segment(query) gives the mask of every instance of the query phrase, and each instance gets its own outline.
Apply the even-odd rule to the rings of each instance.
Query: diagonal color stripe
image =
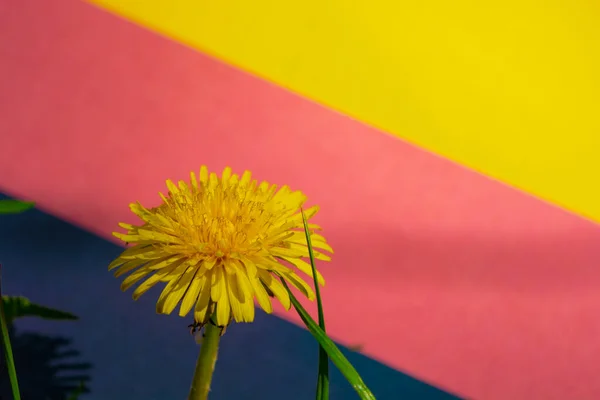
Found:
[[[465,0],[451,1],[390,1],[307,0],[300,3],[269,0],[243,1],[178,0],[170,1],[92,0],[99,4],[205,51],[412,142],[582,214],[600,221],[600,188],[595,182],[600,166],[600,134],[600,12],[599,3],[586,0],[557,0],[546,2],[534,0],[510,0],[499,2]]]
[[[323,210],[319,220],[336,251],[334,262],[322,268],[328,282],[324,295],[331,335],[345,344],[363,344],[367,355],[467,397],[495,400],[564,399],[600,399],[600,382],[595,378],[600,354],[600,294],[600,230],[598,226],[312,103],[78,1],[44,2],[24,0],[11,4],[10,13],[0,13],[0,119],[0,190],[37,200],[44,209],[108,238],[118,221],[134,221],[126,205],[133,200],[155,205],[165,178],[181,179],[203,162],[218,170],[228,163],[237,171],[249,168],[260,178],[304,189]],[[297,323],[294,314],[280,314]]]

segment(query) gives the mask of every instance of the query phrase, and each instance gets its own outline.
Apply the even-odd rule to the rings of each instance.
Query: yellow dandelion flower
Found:
[[[313,290],[295,271],[301,272],[313,278],[311,265],[302,259],[309,256],[300,209],[307,197],[300,191],[292,191],[286,186],[278,187],[267,182],[257,183],[246,170],[239,178],[227,166],[219,177],[202,166],[198,178],[192,171],[189,183],[166,181],[168,196],[161,194],[162,202],[158,207],[148,209],[137,203],[131,204],[130,209],[144,222],[141,226],[119,223],[128,233],[113,233],[116,237],[134,246],[127,248],[109,267],[109,271],[116,268],[115,277],[131,272],[120,285],[123,292],[145,278],[133,293],[134,301],[159,282],[167,283],[158,299],[156,307],[158,313],[169,314],[180,304],[179,315],[186,316],[193,309],[195,322],[205,324],[214,312],[218,326],[227,326],[233,318],[236,322],[252,322],[254,318],[254,298],[266,313],[272,313],[271,297],[277,298],[286,309],[290,309],[290,297],[278,278],[281,277],[311,300],[315,297]],[[309,223],[313,248],[333,252],[323,236],[313,233],[321,228]],[[319,208],[315,206],[304,211],[307,220],[315,215]],[[329,262],[330,257],[318,251],[314,251],[315,258]],[[317,272],[317,281],[324,286],[324,278]]]

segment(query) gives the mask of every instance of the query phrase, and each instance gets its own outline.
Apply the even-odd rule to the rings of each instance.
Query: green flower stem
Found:
[[[4,309],[4,300],[1,294],[1,288],[0,291],[0,325],[2,336],[2,343],[3,343],[8,372],[14,400],[21,400],[17,377],[10,340],[8,325]],[[1,285],[1,274],[0,276],[0,287]]]
[[[199,355],[197,361],[191,388],[188,400],[207,400],[218,353],[218,348],[221,335],[221,328],[209,323],[204,328],[204,334]]]

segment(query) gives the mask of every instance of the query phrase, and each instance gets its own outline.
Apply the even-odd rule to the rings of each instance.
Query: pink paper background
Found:
[[[202,163],[219,172],[226,164],[239,172],[249,168],[256,177],[302,189],[323,210],[317,219],[336,252],[332,263],[320,265],[328,282],[324,292],[329,332],[345,344],[364,344],[365,354],[467,397],[486,399],[600,399],[600,382],[595,376],[600,356],[600,227],[412,146],[76,0],[0,2],[0,191],[38,201],[39,207],[107,238],[120,221],[133,221],[127,206],[132,200],[155,205],[166,178],[184,179]],[[297,322],[292,313],[281,315]]]

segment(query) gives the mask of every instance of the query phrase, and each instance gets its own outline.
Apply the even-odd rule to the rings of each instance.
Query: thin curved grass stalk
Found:
[[[4,301],[1,292],[1,264],[0,267],[0,327],[2,334],[2,341],[7,365],[8,373],[14,400],[21,400],[13,354],[12,351],[12,347],[10,342],[9,329],[4,310]]]
[[[324,314],[320,292],[320,288],[318,282],[314,256],[310,234],[307,221],[303,210],[301,209],[303,223],[307,244],[313,277],[318,310],[318,316],[319,326],[325,333],[326,331]],[[329,359],[327,353],[323,347],[319,344],[319,360],[318,375],[316,391],[316,400],[329,400]]]

